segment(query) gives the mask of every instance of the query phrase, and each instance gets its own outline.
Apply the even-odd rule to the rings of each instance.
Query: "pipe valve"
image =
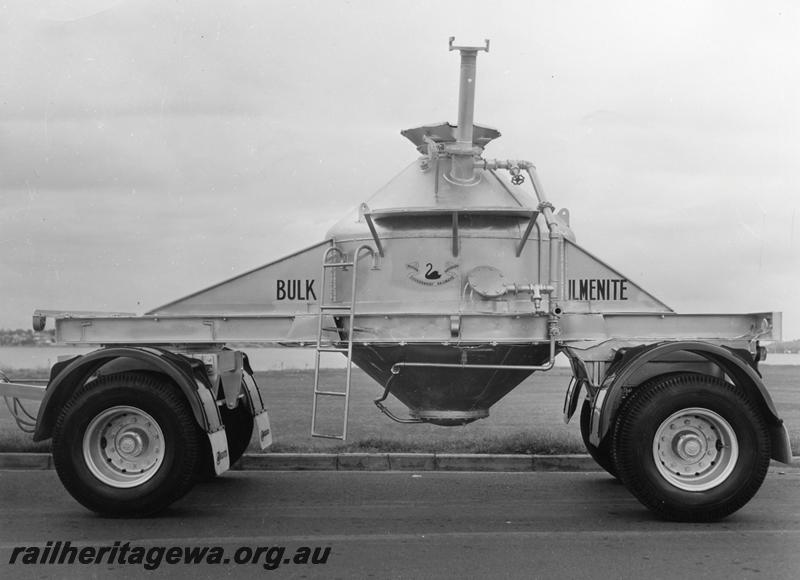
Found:
[[[512,184],[517,185],[522,185],[525,181],[525,177],[521,173],[521,168],[517,165],[513,165],[509,167],[509,171],[511,175],[511,180]]]

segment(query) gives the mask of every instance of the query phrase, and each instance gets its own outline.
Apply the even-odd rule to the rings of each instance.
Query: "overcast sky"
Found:
[[[478,44],[490,37],[492,49],[478,59],[476,122],[498,128],[504,135],[486,149],[486,157],[532,159],[554,205],[569,208],[578,242],[681,313],[784,311],[784,339],[800,338],[800,179],[800,9],[790,1],[661,2],[449,1],[422,2],[318,1],[76,1],[2,3],[0,18],[0,327],[29,327],[33,308],[59,308],[142,312],[321,240],[329,227],[418,156],[399,130],[457,118],[458,55],[447,51],[447,38],[454,35],[458,44]]]

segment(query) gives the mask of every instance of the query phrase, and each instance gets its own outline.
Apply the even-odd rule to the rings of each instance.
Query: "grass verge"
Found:
[[[382,388],[358,369],[354,368],[347,442],[316,439],[310,436],[311,398],[313,370],[257,372],[256,377],[269,411],[275,443],[269,452],[284,453],[327,452],[470,453],[510,454],[569,454],[585,452],[576,418],[568,425],[563,424],[561,409],[564,395],[570,376],[569,369],[557,368],[549,372],[536,374],[525,381],[492,408],[489,417],[464,426],[442,427],[427,424],[409,425],[395,423],[379,412],[372,402],[382,394]],[[788,427],[795,454],[800,452],[800,394],[797,390],[800,366],[763,366],[763,374],[780,414]],[[4,405],[0,402],[0,452],[48,452],[49,442],[33,443],[31,436],[19,431]],[[342,408],[322,408],[321,418],[332,430],[340,427]],[[48,375],[44,369],[24,369],[9,372],[9,377],[42,378]],[[327,370],[323,379],[327,385],[343,384],[343,370]],[[406,417],[407,409],[391,397],[387,403],[395,414]],[[251,446],[248,452],[259,452],[259,448]],[[35,412],[37,405],[27,405]]]

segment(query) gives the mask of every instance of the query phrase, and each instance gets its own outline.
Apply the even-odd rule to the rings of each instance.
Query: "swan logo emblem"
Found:
[[[458,264],[447,261],[443,266],[427,261],[423,263],[415,262],[407,263],[408,273],[408,278],[419,284],[427,286],[437,286],[445,284],[457,278]]]

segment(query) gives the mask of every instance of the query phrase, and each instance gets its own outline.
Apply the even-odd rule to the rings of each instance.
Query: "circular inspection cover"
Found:
[[[505,294],[506,290],[503,275],[497,268],[490,266],[479,266],[470,271],[467,277],[468,282],[471,288],[480,295],[485,297],[492,298],[498,297]]]

